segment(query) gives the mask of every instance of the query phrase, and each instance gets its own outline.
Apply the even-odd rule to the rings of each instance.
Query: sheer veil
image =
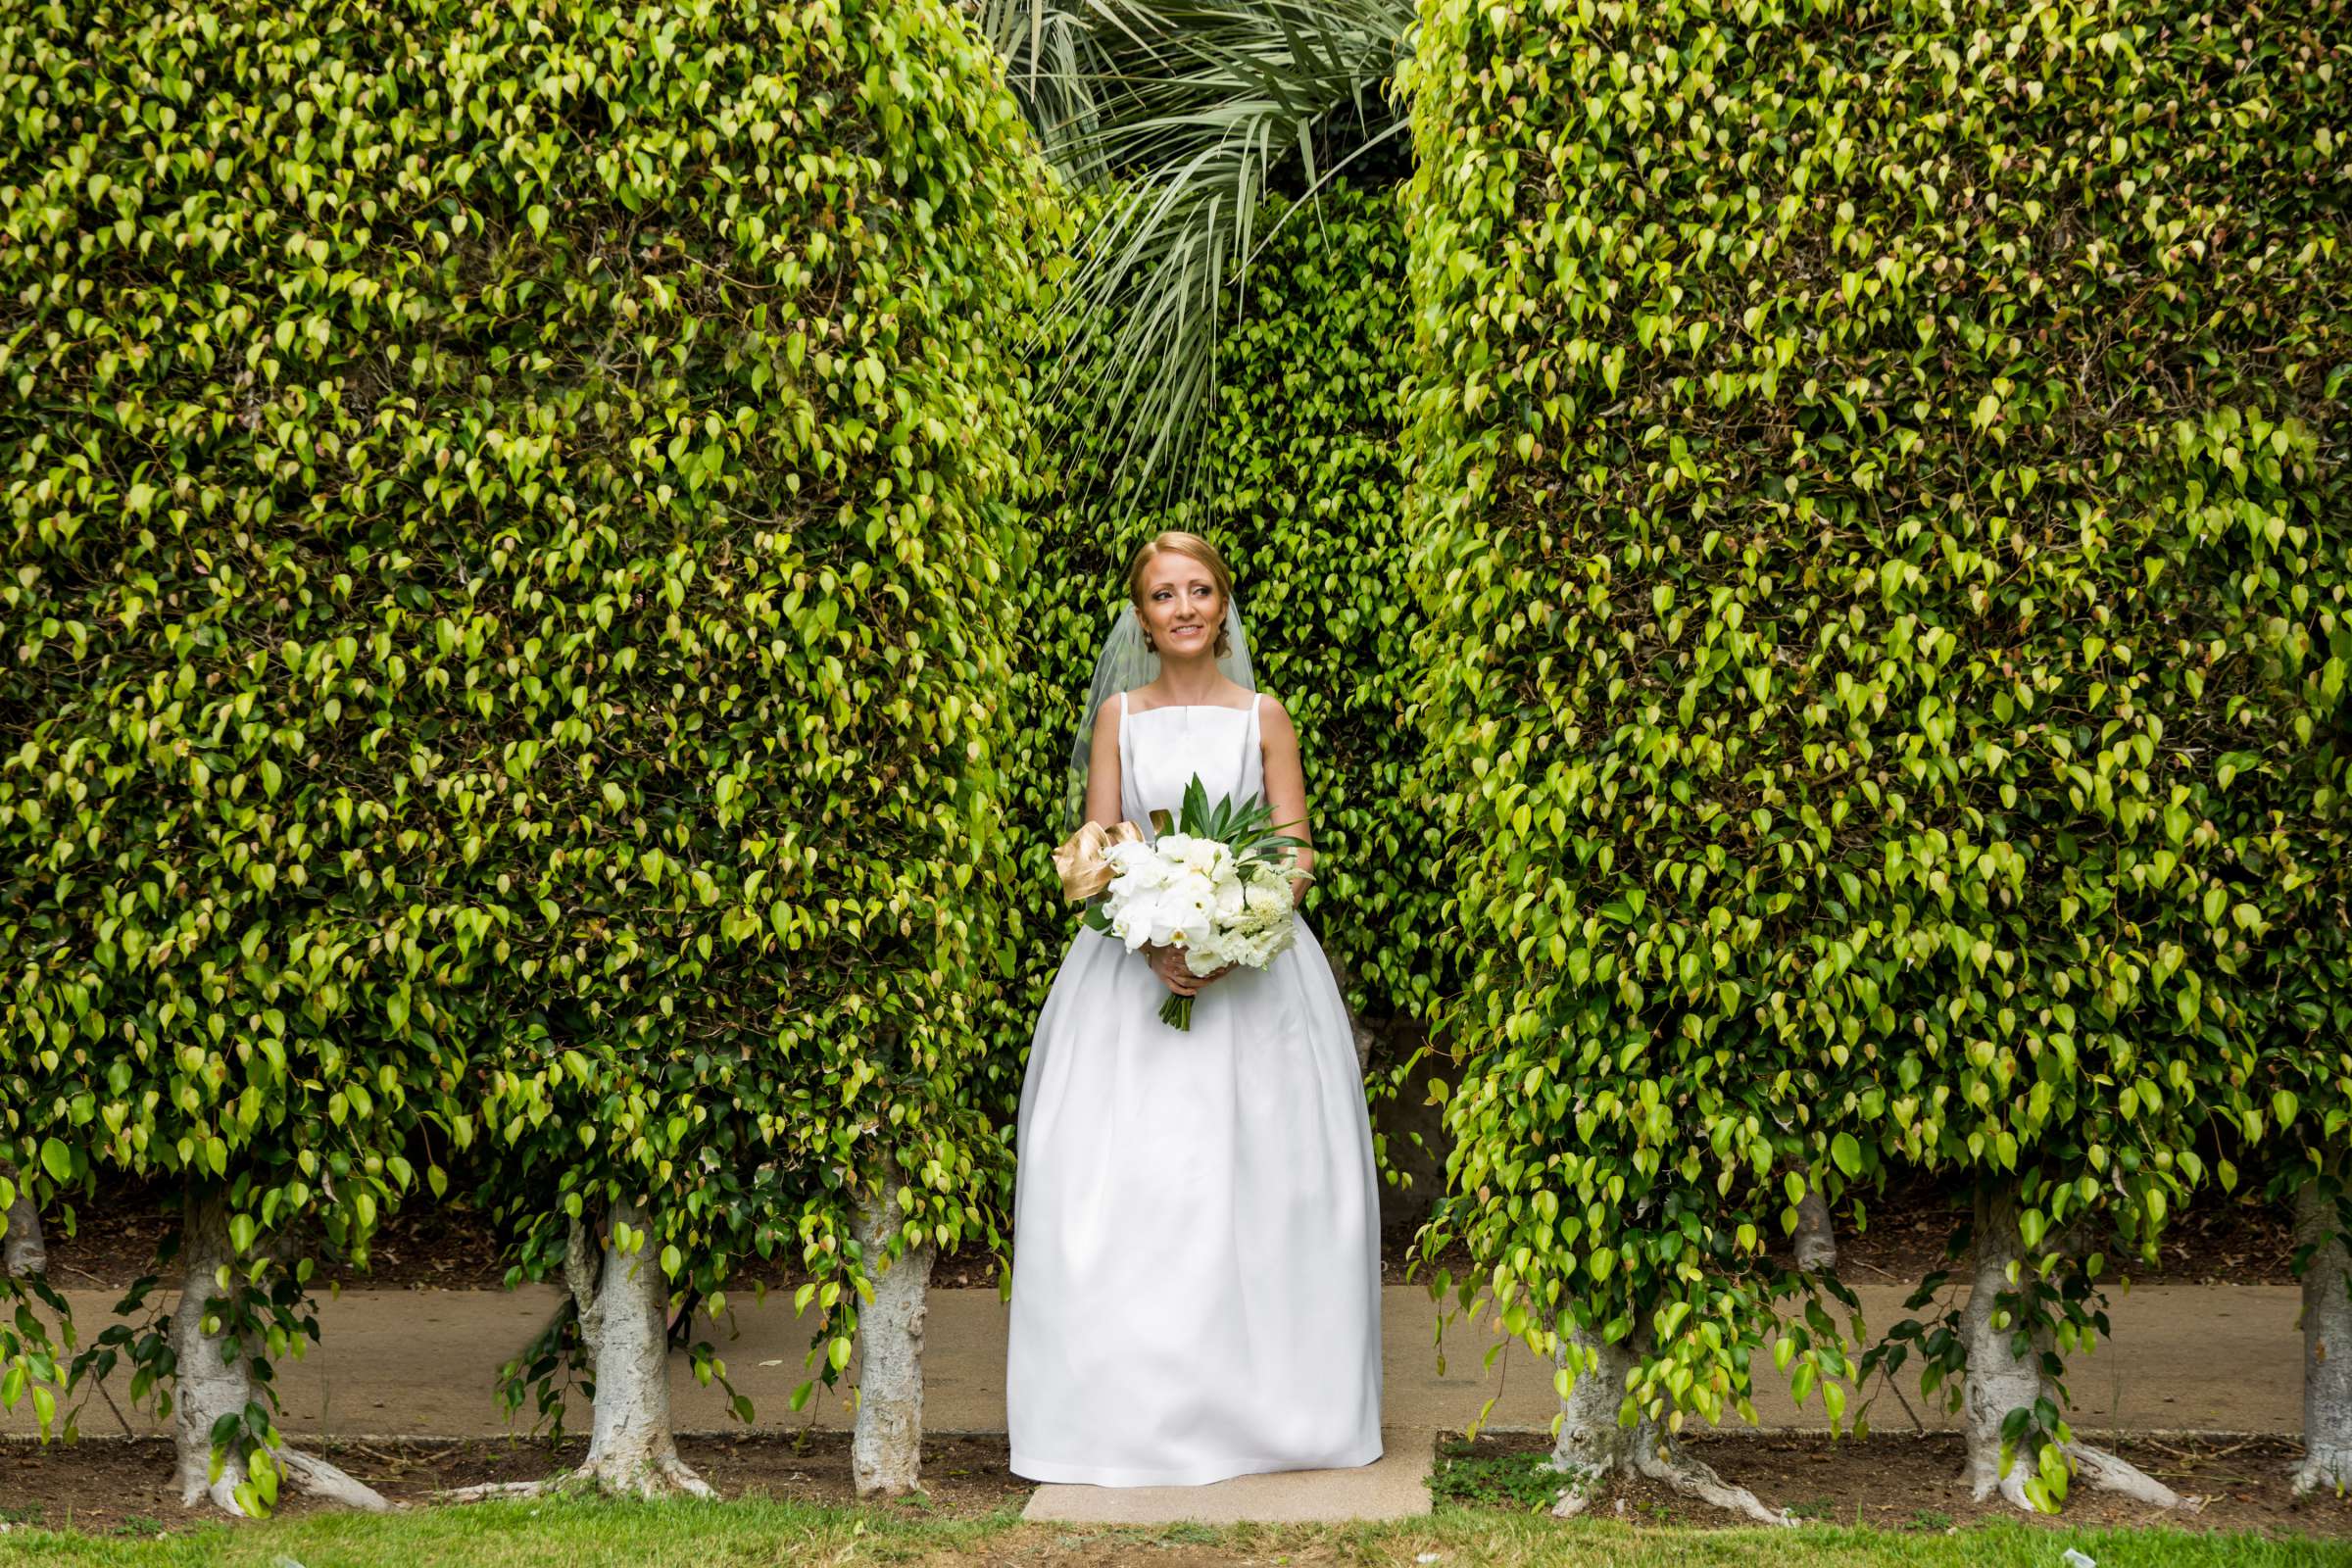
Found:
[[[1093,678],[1079,711],[1074,741],[1070,750],[1060,831],[1064,839],[1083,824],[1095,720],[1102,706],[1118,694],[1156,680],[1162,663],[1157,653],[1146,647],[1132,602],[1123,602],[1097,659]],[[1229,653],[1215,657],[1219,672],[1246,689],[1256,691],[1238,595],[1228,595],[1225,616]]]

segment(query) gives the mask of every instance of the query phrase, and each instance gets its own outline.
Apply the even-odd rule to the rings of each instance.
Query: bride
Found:
[[[1378,1182],[1359,1068],[1343,998],[1318,942],[1301,917],[1295,942],[1262,970],[1231,966],[1195,978],[1174,947],[1130,953],[1117,938],[1079,926],[1037,1021],[1017,1110],[1013,1274],[1006,1374],[1011,1471],[1030,1480],[1120,1486],[1198,1485],[1251,1472],[1361,1466],[1382,1455]],[[1133,822],[1149,842],[1153,808],[1175,812],[1196,772],[1209,798],[1263,796],[1277,831],[1309,838],[1297,732],[1281,702],[1253,690],[1245,635],[1226,564],[1206,539],[1171,529],[1142,547],[1128,570],[1128,600],[1102,651],[1080,723],[1063,824]],[[1190,1032],[1163,1025],[1157,1014],[1168,992],[1197,996]]]

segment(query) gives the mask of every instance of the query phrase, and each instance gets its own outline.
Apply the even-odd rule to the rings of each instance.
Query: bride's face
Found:
[[[1182,554],[1163,550],[1154,556],[1145,570],[1143,611],[1144,624],[1163,661],[1211,656],[1225,609],[1221,593],[1206,566]]]

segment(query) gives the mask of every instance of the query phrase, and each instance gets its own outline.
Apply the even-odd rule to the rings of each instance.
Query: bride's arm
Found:
[[[1116,695],[1106,700],[1096,716],[1091,735],[1085,818],[1109,827],[1121,820],[1121,793],[1119,737],[1120,702]]]
[[[1304,781],[1297,731],[1286,709],[1276,698],[1264,697],[1260,720],[1263,773],[1274,831],[1311,842]],[[1311,846],[1298,849],[1299,873],[1291,880],[1294,905],[1303,897],[1314,856]]]
[[[1109,826],[1121,821],[1122,791],[1120,773],[1119,724],[1122,710],[1117,695],[1105,700],[1096,716],[1091,735],[1085,819]],[[1157,948],[1148,943],[1143,951],[1149,962]]]

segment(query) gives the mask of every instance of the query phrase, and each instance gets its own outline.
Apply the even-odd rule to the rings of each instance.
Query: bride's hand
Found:
[[[1185,962],[1182,950],[1172,946],[1148,943],[1141,949],[1154,974],[1177,996],[1191,996],[1196,994],[1200,986],[1200,977],[1194,976]]]
[[[1235,966],[1229,963],[1204,976],[1195,975],[1187,965],[1183,950],[1175,947],[1147,943],[1141,951],[1146,955],[1154,973],[1178,996],[1194,996],[1205,984],[1223,977]]]

